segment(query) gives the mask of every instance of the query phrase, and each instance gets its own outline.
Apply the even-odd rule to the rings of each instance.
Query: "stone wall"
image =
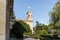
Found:
[[[3,2],[7,0],[2,1],[4,0],[0,0],[0,34],[5,34],[5,31],[6,21],[5,17],[6,19],[6,4],[7,3]]]
[[[7,7],[7,0],[0,0],[0,40],[9,40],[9,12],[6,10],[8,10]]]
[[[6,23],[6,0],[0,0],[0,40],[5,40],[5,33],[6,29],[5,31]]]

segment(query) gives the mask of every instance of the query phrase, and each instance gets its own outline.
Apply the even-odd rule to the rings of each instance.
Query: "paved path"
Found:
[[[34,39],[27,35],[25,35],[24,38],[24,40],[36,40],[38,39]]]
[[[25,39],[23,40],[35,40],[37,39],[29,38],[27,38]]]

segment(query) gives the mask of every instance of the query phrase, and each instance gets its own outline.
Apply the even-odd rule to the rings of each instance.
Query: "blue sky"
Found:
[[[34,25],[36,21],[38,21],[43,24],[48,24],[49,22],[49,12],[52,11],[53,8],[55,4],[58,0],[14,0],[14,10],[16,18],[17,19],[26,19],[27,16],[26,13],[28,10],[31,10],[32,12],[34,23],[33,21]],[[28,6],[30,6],[30,9],[28,9]]]

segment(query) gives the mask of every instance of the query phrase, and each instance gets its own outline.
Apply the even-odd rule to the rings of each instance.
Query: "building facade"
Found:
[[[26,23],[29,25],[32,32],[33,33],[34,32],[33,29],[33,20],[32,13],[33,12],[29,11],[27,13],[27,19]]]

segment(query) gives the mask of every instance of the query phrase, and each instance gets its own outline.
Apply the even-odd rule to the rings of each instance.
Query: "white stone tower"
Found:
[[[27,13],[27,20],[32,21],[32,13],[33,12],[29,11]]]
[[[27,13],[27,24],[29,25],[32,32],[33,33],[34,32],[33,29],[33,22],[32,24],[33,20],[32,17],[32,13],[33,12],[29,11]]]

